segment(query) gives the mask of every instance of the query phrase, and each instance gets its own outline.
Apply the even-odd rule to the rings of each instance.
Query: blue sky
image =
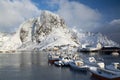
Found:
[[[120,14],[119,16],[120,12],[120,0],[83,0],[79,1],[82,2],[82,3],[87,5],[91,7],[92,8],[97,9],[102,15],[103,13],[104,18],[109,21],[113,19],[115,19],[120,18]]]
[[[100,32],[98,31],[109,34],[114,33],[112,34],[116,33],[118,35],[120,31],[120,30],[117,29],[120,29],[119,25],[120,23],[120,0],[64,0],[60,0],[33,0],[31,1],[37,3],[37,7],[40,9],[45,10],[49,10],[53,12],[55,12],[64,18],[69,27],[74,26],[79,30],[79,29],[83,29],[87,31],[93,31]],[[67,8],[63,10],[60,10],[61,6],[65,6],[63,8],[69,5],[70,6],[72,2],[73,2],[77,3],[74,5],[73,3],[73,6],[69,7],[71,8],[71,10],[67,10]],[[75,12],[72,14],[73,18],[67,19],[67,18],[65,14],[66,14],[70,15],[70,13]],[[90,18],[86,18],[84,21],[84,18],[86,15],[93,16],[89,19]],[[71,7],[75,7],[76,11],[72,10],[73,9]],[[82,17],[80,16],[85,16],[82,18],[83,20],[79,19]],[[79,14],[78,12],[82,12],[83,10],[84,12]],[[64,14],[65,13],[61,11],[66,11],[66,13]],[[80,5],[76,7],[76,4]],[[78,13],[77,15],[75,14],[74,13]],[[65,4],[65,2],[67,3],[69,4]],[[74,16],[78,16],[77,18]],[[67,16],[70,17],[72,16]],[[63,1],[63,4],[62,3],[62,2]],[[81,6],[82,5],[84,6]]]
[[[61,17],[65,19],[65,21],[68,26],[69,27],[76,28],[79,30],[84,29],[82,30],[89,31],[98,31],[98,32],[104,28],[104,32],[108,32],[106,30],[110,31],[108,33],[120,32],[120,26],[119,28],[120,22],[120,0],[0,0],[0,6],[1,4],[0,11],[0,31],[5,32],[12,32],[16,31],[19,27],[21,23],[30,18],[40,16],[41,11],[44,10],[48,10],[53,12],[61,16]],[[113,27],[114,25],[114,29]]]
[[[93,9],[95,9],[99,11],[103,16],[104,17],[104,21],[111,21],[113,19],[119,19],[120,17],[119,13],[120,15],[120,0],[69,0],[69,2],[75,1],[75,2],[84,4],[85,5]],[[59,9],[59,5],[54,5],[54,7],[52,6],[51,8],[48,4],[48,2],[52,0],[32,0],[32,2],[36,3],[38,8],[44,10],[48,10],[53,11],[53,12],[58,10]]]

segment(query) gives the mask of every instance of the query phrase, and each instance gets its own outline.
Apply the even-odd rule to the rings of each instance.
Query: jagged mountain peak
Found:
[[[65,22],[60,16],[51,12],[47,11],[42,11],[44,12],[41,12],[40,20],[42,20],[39,22],[43,23],[40,25],[44,25],[45,23],[45,27],[49,27],[47,26],[52,27],[57,27],[55,28],[60,27],[66,28],[64,27],[66,27]]]
[[[40,23],[42,23],[40,24],[46,26],[44,27],[49,27],[47,26],[52,27],[57,27],[55,28],[59,27],[63,27],[63,28],[67,27],[63,18],[62,18],[58,15],[49,11],[44,10],[46,11],[42,11],[40,17],[36,18],[39,20],[36,20]]]
[[[51,12],[47,11],[43,11],[43,13],[42,11],[40,17],[34,18],[28,20],[22,24],[21,23],[20,32],[20,38],[22,42],[26,42],[32,40],[33,41],[34,40],[35,42],[35,37],[39,37],[39,35],[43,35],[43,36],[47,35],[53,30],[56,28],[66,28],[66,27],[65,23],[63,19],[57,15]]]

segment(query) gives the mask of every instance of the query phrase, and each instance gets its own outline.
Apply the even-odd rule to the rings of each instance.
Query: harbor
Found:
[[[67,79],[71,80],[75,79],[73,80],[99,80],[94,78],[97,78],[93,76],[92,75],[93,68],[97,68],[96,62],[98,62],[98,59],[101,63],[102,61],[106,64],[104,65],[109,65],[114,62],[116,62],[120,63],[119,58],[120,60],[120,56],[115,56],[106,54],[102,54],[96,53],[97,54],[91,53],[87,54],[81,53],[72,54],[63,54],[61,55],[65,58],[63,60],[62,56],[61,59],[57,60],[58,61],[62,59],[66,65],[64,65],[56,66],[53,62],[52,65],[49,61],[49,60],[48,56],[50,52],[46,52],[41,51],[43,52],[19,52],[19,54],[0,54],[0,73],[1,77],[0,78],[2,80],[8,80],[9,77],[9,80],[28,80],[40,80],[38,79],[47,80],[67,80]],[[76,67],[72,61],[72,59],[73,55],[76,60],[76,64],[80,66],[81,65],[83,65],[84,66],[82,68]],[[81,58],[80,60],[80,57],[84,57],[83,59],[86,59],[86,62],[83,63]],[[88,67],[89,60],[91,60],[92,64],[90,63],[89,65],[91,64],[91,66],[92,67]],[[71,62],[72,63],[68,66],[67,62]],[[71,57],[72,58],[67,58],[69,57],[68,56]],[[69,55],[67,56],[63,56],[65,55]],[[54,59],[55,61],[55,57],[54,55]],[[6,75],[7,77],[7,78],[5,77]],[[56,59],[58,58],[57,56]],[[71,53],[70,51],[69,53]],[[52,60],[51,58],[50,60]],[[109,69],[109,66],[108,67]],[[91,71],[90,69],[91,68]]]
[[[77,71],[84,72],[90,72],[92,77],[99,80],[119,80],[120,78],[120,65],[119,61],[117,62],[112,61],[111,63],[107,64],[106,64],[104,59],[102,59],[104,58],[99,56],[98,58],[97,58],[89,56],[87,57],[83,54],[67,54],[67,56],[66,58],[66,54],[55,54],[57,53],[51,54],[49,52],[48,58],[48,62],[51,64],[53,64],[57,66],[57,67],[61,67],[68,66],[72,69]]]

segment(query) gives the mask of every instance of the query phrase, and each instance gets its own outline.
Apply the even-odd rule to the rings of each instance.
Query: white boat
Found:
[[[78,60],[74,61],[69,63],[69,64],[72,69],[82,71],[87,71],[88,70],[88,66],[83,63],[85,62]]]
[[[54,63],[55,65],[61,67],[59,66],[64,66],[64,64],[61,60],[59,61],[55,61]]]
[[[116,62],[115,62],[111,64],[106,66],[106,69],[113,71],[118,72],[120,73],[120,63]]]
[[[98,63],[100,63],[104,61],[102,60],[104,59],[100,58],[97,60],[96,61],[95,57],[84,57],[83,60],[86,65],[98,67]]]
[[[63,62],[64,66],[69,66],[69,62],[70,62],[74,61],[69,57],[64,57],[66,58],[62,58],[61,61]]]
[[[67,57],[62,57],[59,61],[55,61],[54,64],[58,66],[69,66],[69,62],[73,61],[71,58]]]
[[[92,73],[92,77],[97,78],[99,80],[120,80],[120,73],[117,73],[114,71],[109,70],[104,68],[104,63],[103,65],[102,63],[98,65],[101,67],[90,67],[90,72]]]
[[[83,44],[81,49],[79,50],[82,52],[94,52],[99,51],[102,47],[103,46],[99,43],[95,46],[97,47],[92,47],[91,45],[87,44]]]
[[[94,57],[90,57],[88,58],[84,58],[84,63],[90,66],[96,66],[97,68],[98,65],[96,59]]]
[[[115,56],[119,56],[119,53],[116,51],[115,51],[111,53],[113,54],[111,55]]]

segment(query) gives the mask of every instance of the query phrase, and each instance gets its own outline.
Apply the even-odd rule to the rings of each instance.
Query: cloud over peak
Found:
[[[99,22],[101,19],[101,15],[98,11],[87,6],[79,2],[66,0],[45,0],[45,1],[47,5],[41,6],[44,7],[48,6],[50,8],[54,8],[55,10],[54,12],[58,14],[65,19],[66,22],[69,27],[73,27],[76,26],[76,28],[82,30],[80,29],[88,30],[86,31],[92,30],[97,27],[98,27],[100,23]],[[32,17],[39,16],[41,11],[41,10],[40,6],[38,9],[38,5],[42,5],[38,3],[37,4],[36,2],[37,6],[30,0],[1,0],[0,3],[1,7],[0,8],[1,15],[0,13],[0,29],[1,31],[5,31],[9,32],[10,30],[10,32],[19,27],[20,24],[27,19],[31,18]]]
[[[74,1],[62,0],[57,4],[59,4],[59,8],[57,12],[57,13],[63,17],[69,26],[74,27],[72,26],[77,26],[77,28],[79,28],[87,30],[91,30],[98,26],[99,26],[99,22],[101,18],[101,15],[98,11],[91,8],[81,3],[76,2]]]
[[[18,27],[20,24],[21,23],[26,19],[36,16],[40,14],[40,10],[29,0],[1,0],[0,3],[1,7],[0,8],[0,13],[1,11],[0,16],[0,30],[3,31],[8,31],[6,32],[10,31],[13,31],[13,29],[18,28]]]
[[[110,24],[111,25],[115,25],[113,26],[117,25],[120,26],[120,19],[115,19],[111,21]]]

